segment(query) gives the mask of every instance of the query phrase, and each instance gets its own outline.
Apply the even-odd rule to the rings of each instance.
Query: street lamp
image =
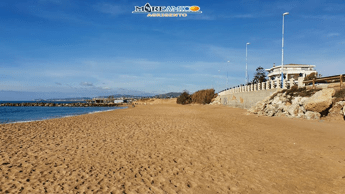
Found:
[[[228,72],[227,70],[227,75],[226,84],[226,88],[228,88]],[[226,61],[229,63],[230,65],[230,61]]]
[[[248,78],[248,74],[247,61],[247,45],[251,44],[248,42],[246,44],[246,81],[245,79],[247,85],[249,81]]]
[[[283,72],[284,60],[284,17],[285,15],[289,15],[289,12],[285,12],[284,14],[283,12],[283,17],[282,32],[282,62],[281,67],[282,65],[281,70],[281,80],[282,86],[280,87],[283,87],[284,76]]]
[[[217,78],[217,84],[219,88],[220,90],[221,88],[221,83],[220,80],[219,82]],[[220,75],[221,77],[220,70],[218,70],[218,74],[221,81]]]

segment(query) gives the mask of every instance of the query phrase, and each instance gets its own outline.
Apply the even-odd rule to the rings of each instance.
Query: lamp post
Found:
[[[282,57],[281,72],[281,83],[282,83],[281,87],[283,87],[284,76],[283,72],[284,60],[284,17],[285,15],[289,15],[289,12],[285,12],[284,14],[283,12],[283,17],[282,32]]]
[[[220,91],[221,88],[221,81],[219,81],[219,83],[217,78],[217,84],[219,88]],[[218,70],[218,74],[220,79],[221,80],[220,75],[221,77],[220,70]]]
[[[227,70],[227,75],[226,84],[226,88],[228,88],[228,72]],[[230,65],[230,61],[226,61],[229,63]]]
[[[246,80],[245,81],[247,85],[249,81],[248,78],[248,74],[247,61],[247,46],[251,43],[247,42],[246,45]]]

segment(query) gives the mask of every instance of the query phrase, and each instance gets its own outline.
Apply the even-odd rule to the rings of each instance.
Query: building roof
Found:
[[[314,69],[315,65],[301,64],[285,64],[284,67],[284,69],[292,68],[301,67],[313,67]],[[270,71],[275,69],[279,69],[282,67],[280,66],[276,66],[269,69],[265,69],[266,71]]]

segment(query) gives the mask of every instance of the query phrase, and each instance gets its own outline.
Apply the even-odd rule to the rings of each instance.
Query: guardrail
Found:
[[[336,76],[331,76],[319,78],[314,78],[313,80],[303,81],[304,85],[305,84],[313,83],[313,88],[315,89],[316,86],[315,85],[316,82],[324,82],[328,83],[332,82],[332,83],[336,82],[340,82],[340,88],[342,88],[344,77],[345,79],[345,75],[334,75]]]

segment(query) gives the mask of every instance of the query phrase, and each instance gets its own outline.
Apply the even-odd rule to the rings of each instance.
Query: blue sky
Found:
[[[212,87],[218,91],[225,88],[228,73],[228,87],[245,83],[245,46],[247,41],[251,43],[248,47],[248,60],[249,78],[252,78],[256,67],[270,68],[275,63],[280,66],[281,60],[282,16],[283,12],[291,12],[285,19],[285,31],[284,64],[295,63],[316,65],[316,69],[324,76],[345,73],[345,36],[345,4],[343,0],[269,1],[246,0],[230,1],[148,1],[152,6],[187,6],[196,5],[201,8],[202,14],[189,14],[184,18],[149,18],[144,14],[132,14],[135,6],[143,6],[147,1],[74,1],[62,0],[8,1],[0,1],[0,100],[30,100],[36,98],[52,98],[108,95],[120,93],[127,94],[181,92],[186,89],[191,92]]]

